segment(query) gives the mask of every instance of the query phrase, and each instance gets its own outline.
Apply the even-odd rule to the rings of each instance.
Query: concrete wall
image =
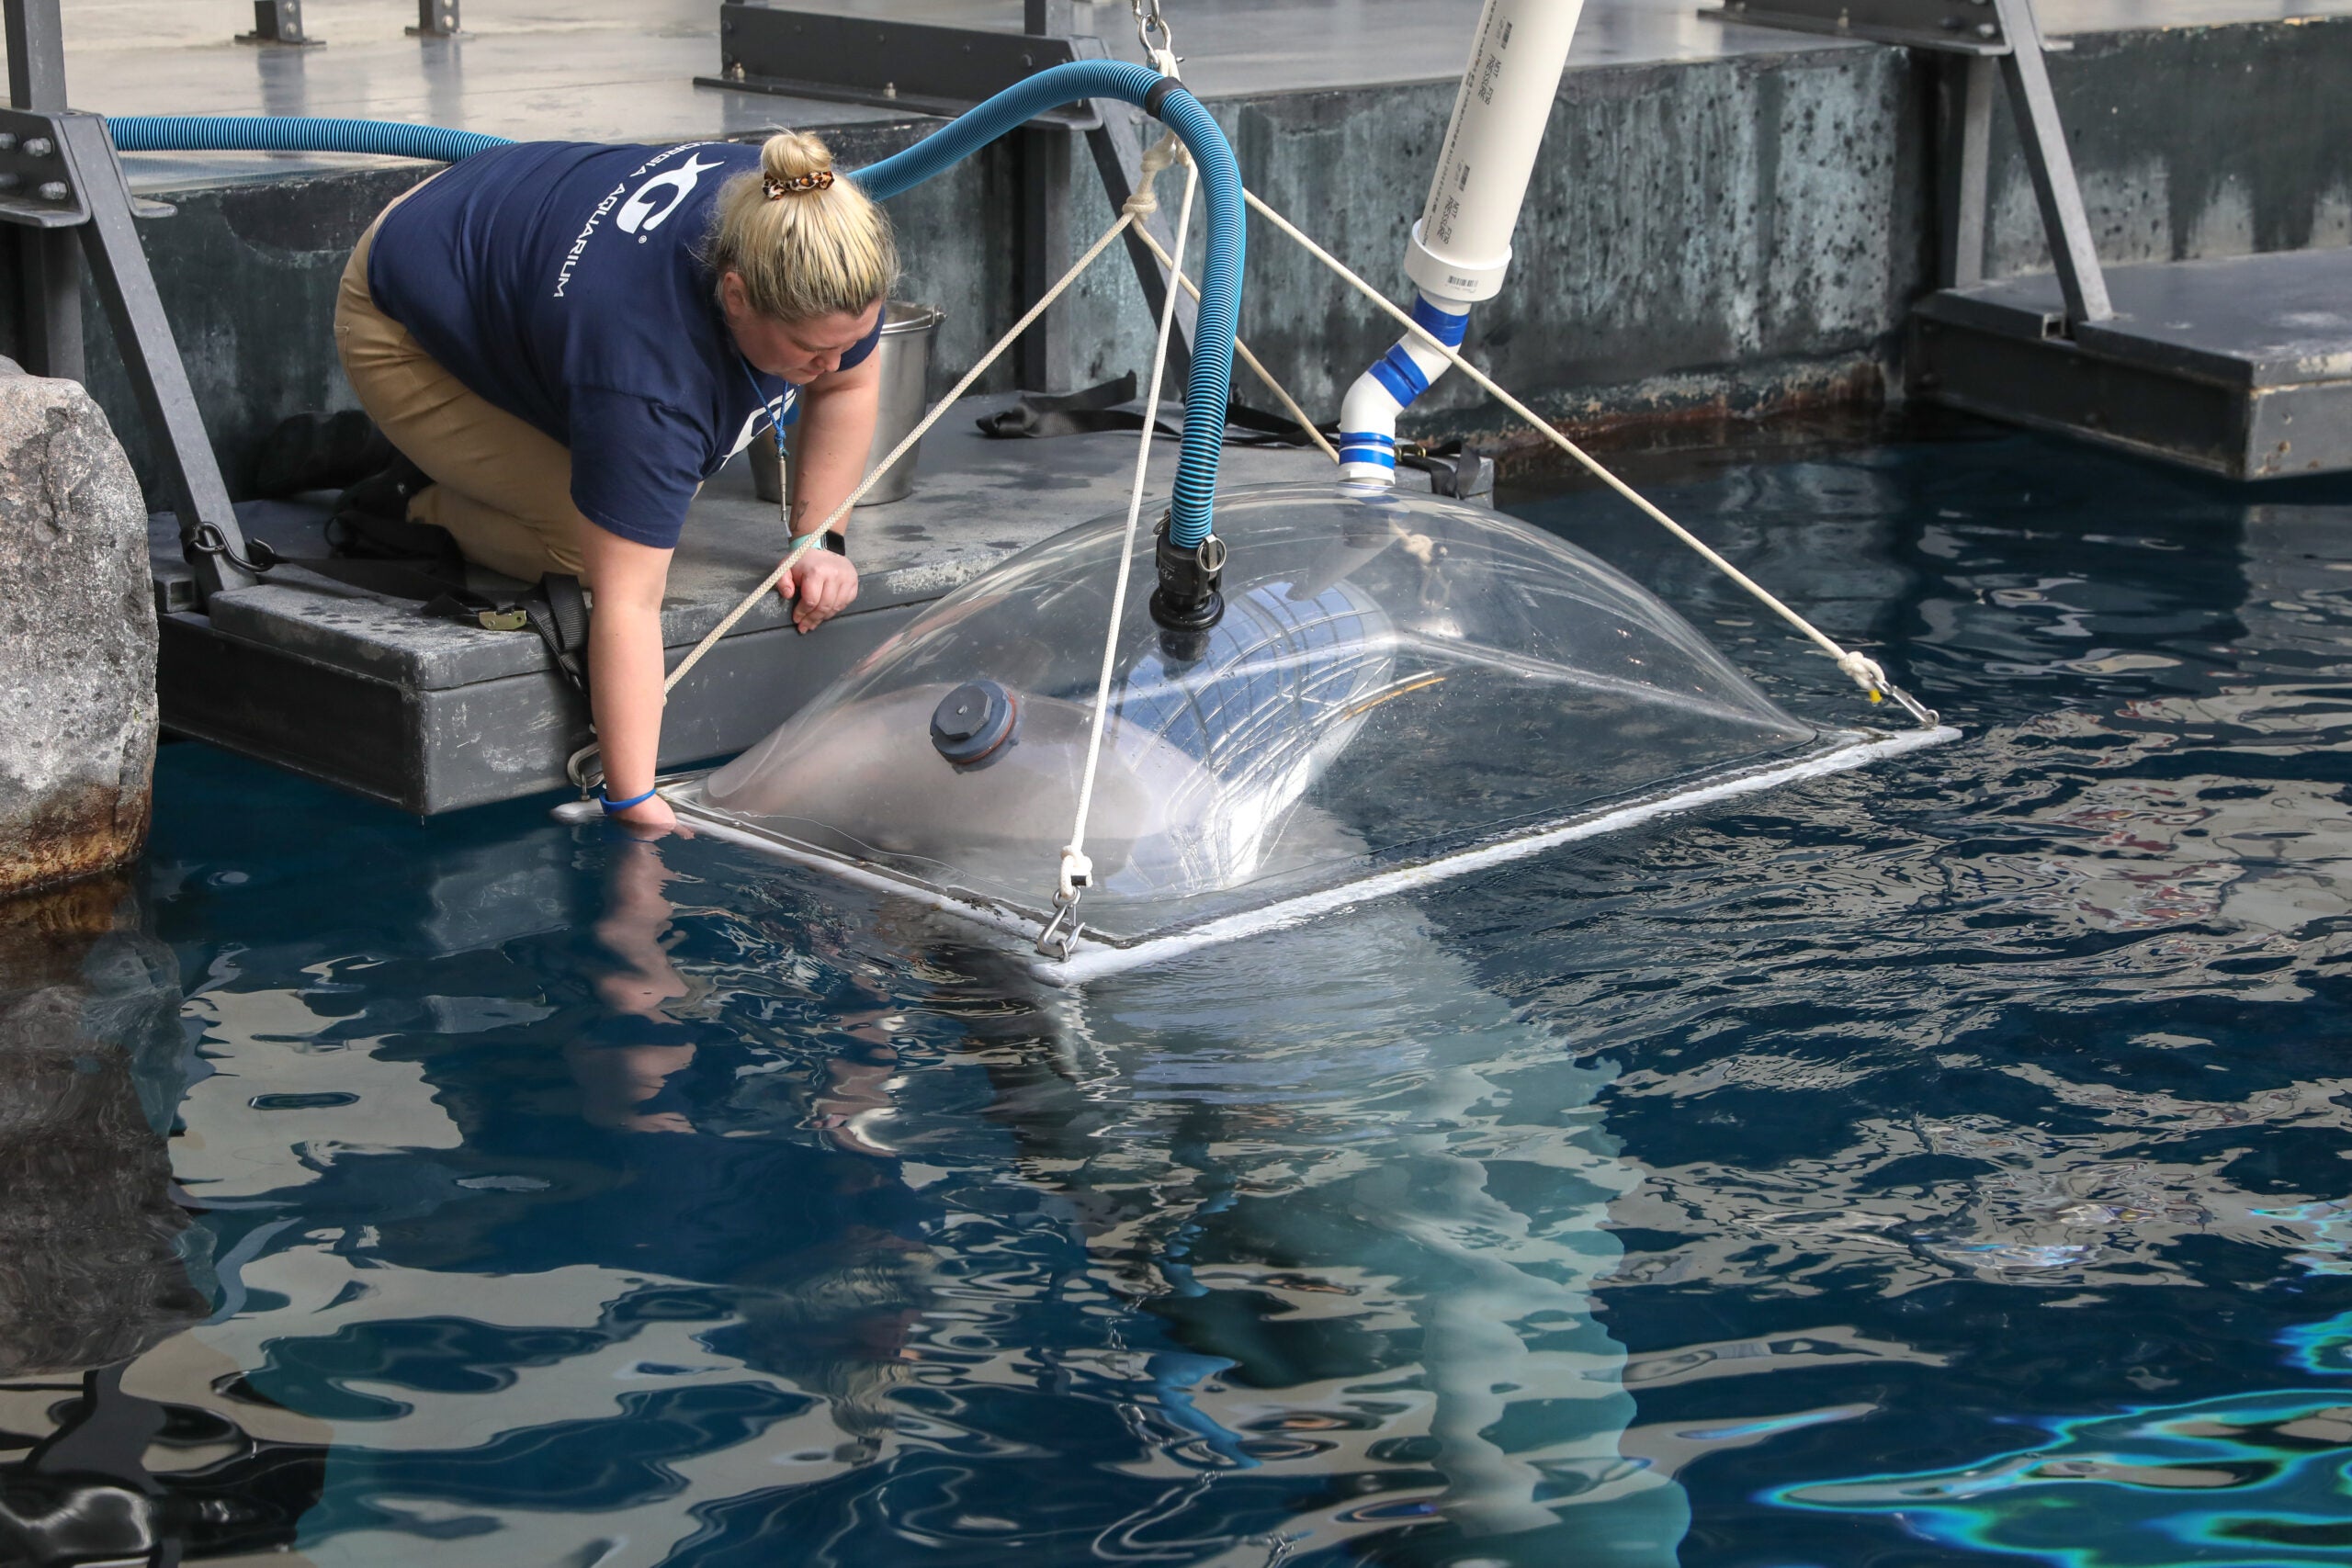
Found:
[[[1829,44],[1691,63],[1580,68],[1566,76],[1521,224],[1512,287],[1475,317],[1471,350],[1547,412],[1580,423],[1881,397],[1907,303],[1932,284],[1934,71],[1894,49]],[[2352,243],[2352,17],[2086,36],[2051,65],[2104,254],[2120,261]],[[413,172],[384,168],[183,193],[180,216],[143,227],[233,487],[256,437],[287,412],[349,404],[328,337],[334,283],[351,239]],[[1420,205],[1453,90],[1443,85],[1227,100],[1214,105],[1255,188],[1383,287],[1402,291],[1402,238]],[[1008,145],[893,203],[909,262],[908,293],[947,309],[934,379],[941,389],[1015,314],[1016,152]],[[1334,412],[1340,389],[1395,333],[1286,241],[1254,223],[1243,333],[1313,411]],[[1081,385],[1136,366],[1150,342],[1133,275],[1114,254],[1071,296],[1064,382]],[[1995,148],[1989,259],[1996,273],[2045,268],[2030,187],[2004,118]],[[92,384],[150,478],[140,424],[92,309]],[[1493,429],[1502,423],[1459,385],[1446,384],[1414,412],[1423,431]],[[906,145],[921,128],[874,126],[828,132],[853,167]],[[1081,150],[1070,233],[1083,246],[1111,218]],[[1236,374],[1244,399],[1263,401],[1245,373]]]
[[[1577,71],[1565,83],[1519,225],[1511,281],[1498,299],[1473,313],[1468,352],[1502,382],[1565,417],[1590,415],[1601,389],[1622,389],[1623,400],[1659,407],[1712,396],[1769,400],[1880,359],[1918,276],[1917,127],[1906,59],[1894,51],[1848,48],[1681,65]],[[1370,107],[1284,100],[1238,106],[1231,126],[1254,187],[1376,283],[1403,295],[1402,255],[1454,96],[1451,85]],[[1265,235],[1249,313],[1272,363],[1294,367],[1312,407],[1334,408],[1346,385],[1397,333],[1280,235]],[[1458,380],[1442,383],[1414,414],[1423,429],[1478,421],[1483,395]]]
[[[2177,260],[2352,243],[2352,18],[2332,17],[2254,25],[2199,27],[2083,36],[2050,63],[2100,256],[2109,263]],[[1994,276],[2051,270],[2030,181],[2004,103],[1996,106],[1985,264]]]

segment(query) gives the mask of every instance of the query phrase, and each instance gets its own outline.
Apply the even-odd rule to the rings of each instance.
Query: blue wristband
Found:
[[[599,787],[599,797],[603,811],[607,815],[633,807],[651,798],[658,791],[658,785],[647,790],[641,794],[625,800],[614,801]]]

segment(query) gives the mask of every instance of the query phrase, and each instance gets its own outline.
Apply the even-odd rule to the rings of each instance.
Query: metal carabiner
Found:
[[[1884,694],[1892,698],[1923,728],[1935,728],[1940,725],[1940,716],[1937,711],[1927,707],[1910,694],[1890,682],[1884,686]]]
[[[1086,929],[1077,916],[1079,898],[1074,895],[1065,902],[1057,898],[1058,908],[1051,920],[1036,938],[1035,950],[1041,955],[1066,961],[1069,958],[1076,943]]]

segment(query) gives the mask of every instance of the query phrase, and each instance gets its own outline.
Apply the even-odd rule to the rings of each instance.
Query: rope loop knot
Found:
[[[1837,660],[1838,668],[1854,681],[1873,703],[1883,700],[1889,684],[1883,670],[1876,661],[1859,652],[1849,651],[1842,654]]]
[[[1171,166],[1190,166],[1190,153],[1172,131],[1163,135],[1143,156],[1136,189],[1122,205],[1122,213],[1139,221],[1157,212],[1160,206],[1156,187],[1157,177]]]

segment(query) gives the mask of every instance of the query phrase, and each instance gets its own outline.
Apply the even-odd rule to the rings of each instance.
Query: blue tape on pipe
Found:
[[[1401,344],[1393,346],[1370,368],[1370,373],[1390,394],[1401,409],[1409,405],[1429,389],[1430,382]]]
[[[1458,348],[1465,339],[1468,317],[1467,308],[1459,312],[1449,311],[1423,294],[1417,293],[1410,313],[1412,320],[1447,347]]]

